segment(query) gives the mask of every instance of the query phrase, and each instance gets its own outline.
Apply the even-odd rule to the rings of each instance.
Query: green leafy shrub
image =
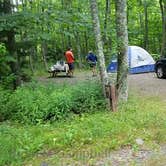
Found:
[[[22,68],[21,71],[20,76],[23,82],[30,82],[32,79],[32,77],[31,77],[33,73],[29,70],[27,70],[24,68]]]
[[[4,43],[0,43],[0,80],[2,80],[2,78],[8,74],[10,70],[8,63],[7,65],[8,60],[7,51]]]
[[[76,113],[91,112],[94,110],[96,110],[104,103],[101,90],[100,85],[93,83],[84,83],[77,85],[69,87],[65,85],[55,85],[51,84],[43,85],[36,83],[31,84],[18,88],[13,94],[9,96],[7,103],[2,103],[6,108],[6,109],[3,115],[6,119],[12,119],[20,122],[36,124],[37,123],[42,123],[45,121],[52,120],[52,121],[66,118],[70,113]]]
[[[5,89],[9,89],[13,87],[12,84],[13,86],[13,82],[16,77],[15,76],[11,71],[10,65],[9,65],[10,63],[15,61],[15,59],[11,56],[9,54],[6,48],[4,43],[0,43],[0,85]]]
[[[159,59],[160,59],[161,55],[159,54],[151,54],[155,61]]]
[[[0,88],[0,121],[2,121],[8,118],[9,116],[10,118],[10,113],[12,112],[8,111],[8,110],[6,106],[9,100],[9,98],[11,94],[11,92],[10,91],[4,90]]]
[[[73,88],[72,94],[73,98],[73,104],[72,111],[75,113],[90,112],[91,112],[98,109],[105,104],[103,100],[103,96],[101,94],[101,89],[100,85],[94,82],[95,83],[83,83],[78,85],[74,87]]]

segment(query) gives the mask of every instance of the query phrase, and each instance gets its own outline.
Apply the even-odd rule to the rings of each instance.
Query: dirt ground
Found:
[[[166,79],[159,79],[157,78],[155,73],[145,73],[141,74],[133,74],[129,75],[129,91],[131,92],[135,92],[139,95],[148,96],[156,96],[166,100]],[[65,76],[65,73],[60,73],[57,77],[53,78],[49,77],[49,74],[48,77],[41,77],[37,79],[40,81],[57,83],[60,84],[74,84],[80,82],[86,81],[90,81],[95,79],[98,80],[100,79],[99,76],[95,77],[92,77],[92,74],[89,72],[88,71],[84,72],[80,71],[82,72],[77,71],[74,76],[73,78],[72,78]]]
[[[129,89],[132,91],[136,91],[139,95],[148,96],[154,96],[159,97],[165,100],[166,100],[166,79],[158,79],[155,74],[156,73],[143,73],[145,74],[141,74],[129,75]]]

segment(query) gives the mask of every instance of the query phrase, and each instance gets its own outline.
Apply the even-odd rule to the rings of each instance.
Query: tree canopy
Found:
[[[33,72],[37,64],[42,62],[47,70],[48,66],[48,62],[53,62],[59,59],[63,59],[64,52],[68,46],[72,47],[76,56],[78,56],[76,63],[80,64],[83,63],[88,50],[92,50],[96,51],[95,40],[93,33],[93,26],[91,17],[89,0],[37,0],[0,0],[0,42],[5,44],[9,56],[13,57],[17,62],[18,69],[16,69],[10,64],[11,71],[17,73],[16,75],[20,75],[21,69],[29,64],[29,67]],[[129,0],[127,3],[127,19],[128,29],[129,45],[138,45],[148,50],[152,54],[154,54],[155,58],[161,55],[165,56],[164,49],[165,51],[165,39],[162,34],[166,34],[164,28],[165,23],[164,10],[165,1],[149,0]],[[117,52],[116,24],[115,5],[115,1],[107,0],[104,1],[98,0],[99,13],[101,32],[103,40],[104,53],[107,63],[110,59],[112,54]],[[19,70],[19,72],[14,71]]]

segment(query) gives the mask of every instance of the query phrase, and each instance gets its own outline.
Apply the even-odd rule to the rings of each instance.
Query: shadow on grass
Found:
[[[59,78],[74,78],[74,76],[62,75],[57,75],[53,77],[53,76],[46,77],[50,79]]]

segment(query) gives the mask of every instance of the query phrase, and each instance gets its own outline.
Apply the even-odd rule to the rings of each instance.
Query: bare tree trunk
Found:
[[[20,70],[19,58],[16,51],[15,34],[13,29],[9,29],[11,30],[7,31],[7,36],[6,34],[7,39],[7,43],[6,44],[9,51],[9,54],[16,60],[10,63],[10,67],[12,72],[15,76],[15,79],[13,81],[13,89],[16,89],[20,84],[21,86]],[[3,3],[2,7],[3,5],[2,11],[6,14],[12,14],[12,9],[13,11],[12,5],[10,0],[6,0],[1,3]]]
[[[12,55],[15,60],[15,61],[10,63],[11,70],[14,75],[15,75],[15,79],[13,81],[13,89],[15,89],[19,86],[21,85],[20,70],[19,58],[16,52],[15,47],[15,36],[14,32],[10,31],[9,33],[8,31],[7,39],[8,37],[8,41],[7,43],[10,54]]]
[[[70,35],[68,35],[67,38],[68,38],[67,43],[68,47],[71,47],[72,44]],[[70,34],[70,29],[68,25],[67,30]]]
[[[29,61],[30,68],[32,72],[33,73],[34,73],[33,60],[33,58],[32,58],[34,55],[34,50],[33,46],[30,50]]]
[[[162,16],[162,40],[161,53],[161,57],[166,57],[166,1],[164,0],[160,0],[159,3],[160,3],[160,7]]]
[[[65,40],[64,29],[61,25],[61,42],[62,50],[66,50],[67,48],[67,46],[65,45],[67,45]]]
[[[117,31],[118,49],[118,64],[117,79],[117,83],[118,99],[120,99],[126,101],[127,101],[128,97],[128,58],[127,54],[128,44],[128,40],[127,23],[127,18],[126,13],[127,7],[126,0],[117,0],[115,1],[116,13],[116,22],[117,28],[116,26]]]
[[[144,47],[147,51],[148,49],[148,13],[147,8],[148,10],[148,5],[146,1],[146,0],[144,2],[144,9],[145,23],[145,29],[144,33],[145,31],[144,36]]]
[[[46,42],[43,42],[41,46],[42,48],[41,47],[42,52],[42,56],[44,64],[46,71],[48,70],[47,59],[46,60],[47,51],[47,47]]]
[[[110,0],[106,0],[106,5],[105,14],[104,25],[104,29],[103,42],[107,44],[108,44],[107,30],[108,20],[110,19],[109,15],[110,17]]]
[[[84,51],[86,54],[88,51],[88,40],[87,31],[84,31],[85,46]]]
[[[93,24],[95,36],[97,48],[98,50],[98,55],[99,63],[100,71],[100,75],[102,83],[103,88],[103,92],[106,98],[105,84],[106,86],[108,83],[108,76],[106,70],[105,63],[105,59],[103,51],[103,45],[101,36],[100,27],[99,19],[98,15],[98,11],[97,4],[96,0],[90,0],[91,14],[92,14]]]
[[[140,31],[143,32],[144,30],[144,24],[143,20],[142,16],[143,18],[142,13],[139,13],[139,21],[140,25],[139,28],[140,26]],[[144,36],[142,33],[141,38],[139,41],[141,46],[145,45],[144,44],[144,38],[143,40]]]
[[[103,41],[104,45],[104,50],[108,50],[105,52],[105,54],[106,52],[105,58],[111,59],[109,58],[111,57],[107,56],[106,55],[110,55],[110,54],[112,51],[112,30],[111,30],[109,25],[111,25],[111,0],[106,0],[105,3],[106,3],[105,6],[105,12],[104,27]]]
[[[79,68],[82,68],[83,64],[82,66],[81,53],[80,41],[80,37],[79,34],[75,29],[75,33],[73,34],[75,34],[76,44],[77,48],[77,52],[78,62]]]

